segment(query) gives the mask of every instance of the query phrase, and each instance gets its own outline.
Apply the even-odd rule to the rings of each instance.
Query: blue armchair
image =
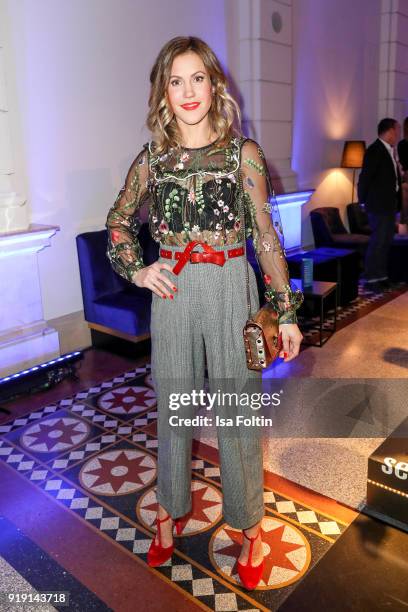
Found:
[[[151,290],[140,288],[124,279],[114,271],[106,255],[107,243],[107,229],[103,230],[83,233],[77,236],[76,240],[85,318],[91,331],[93,346],[101,344],[95,340],[101,333],[135,342],[149,338],[150,332]],[[143,251],[143,258],[146,265],[153,263],[158,257],[159,245],[152,239],[148,229],[148,224],[144,223],[141,228],[139,238]]]

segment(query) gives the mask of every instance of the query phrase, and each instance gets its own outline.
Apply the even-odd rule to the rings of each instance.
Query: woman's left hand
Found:
[[[299,353],[300,345],[303,338],[301,333],[297,324],[288,324],[279,324],[279,331],[282,335],[283,348],[279,354],[279,357],[284,358],[284,361],[287,362],[295,358]]]

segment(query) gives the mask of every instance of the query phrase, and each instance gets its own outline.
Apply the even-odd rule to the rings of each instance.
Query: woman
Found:
[[[194,37],[178,37],[168,42],[160,52],[150,74],[151,88],[147,124],[154,137],[137,156],[128,173],[125,183],[108,215],[107,224],[109,239],[107,254],[115,271],[137,285],[152,290],[151,338],[152,342],[152,375],[158,401],[158,430],[157,533],[148,553],[148,564],[158,566],[169,558],[173,551],[172,518],[180,533],[180,518],[191,510],[191,428],[177,428],[169,426],[169,395],[202,388],[206,355],[210,389],[216,389],[219,382],[232,381],[237,389],[248,379],[261,380],[261,374],[247,369],[242,333],[247,316],[242,226],[244,220],[239,216],[239,201],[244,202],[247,236],[252,235],[257,256],[266,284],[266,296],[279,311],[279,327],[283,342],[282,356],[287,362],[297,357],[302,336],[297,326],[296,311],[302,300],[302,293],[290,289],[286,260],[278,237],[272,224],[268,198],[271,192],[268,170],[262,150],[256,142],[244,138],[232,127],[240,118],[239,107],[226,90],[226,77],[215,54],[202,40]],[[232,437],[222,426],[217,431],[223,494],[223,515],[231,527],[244,530],[243,546],[238,562],[239,577],[247,588],[255,588],[261,579],[263,567],[261,521],[264,516],[262,450],[258,426]],[[134,239],[140,225],[139,209],[149,196],[149,226],[153,238],[161,243],[160,258],[150,266],[144,266],[139,242]],[[249,265],[249,277],[252,312],[260,308],[255,275]],[[213,408],[221,415],[228,411],[221,403]],[[184,407],[184,415],[192,416],[192,405]],[[251,408],[241,410],[249,416]]]
[[[403,139],[398,144],[398,154],[400,165],[402,181],[402,204],[399,222],[399,234],[408,234],[408,117],[406,117],[403,124]]]

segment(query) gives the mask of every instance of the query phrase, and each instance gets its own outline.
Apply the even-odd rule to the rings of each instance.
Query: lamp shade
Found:
[[[341,163],[341,168],[362,168],[363,160],[366,148],[365,141],[345,141],[343,151]]]

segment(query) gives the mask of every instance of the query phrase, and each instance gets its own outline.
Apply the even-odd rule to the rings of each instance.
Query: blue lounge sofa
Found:
[[[124,279],[114,271],[106,255],[107,243],[107,229],[97,231],[88,232],[77,235],[76,240],[85,318],[91,331],[92,346],[101,346],[100,339],[102,335],[115,336],[127,341],[136,342],[150,338],[151,290],[140,288]],[[148,229],[148,224],[144,223],[141,228],[139,237],[143,250],[143,258],[146,265],[153,263],[158,257],[159,245],[152,239]]]

